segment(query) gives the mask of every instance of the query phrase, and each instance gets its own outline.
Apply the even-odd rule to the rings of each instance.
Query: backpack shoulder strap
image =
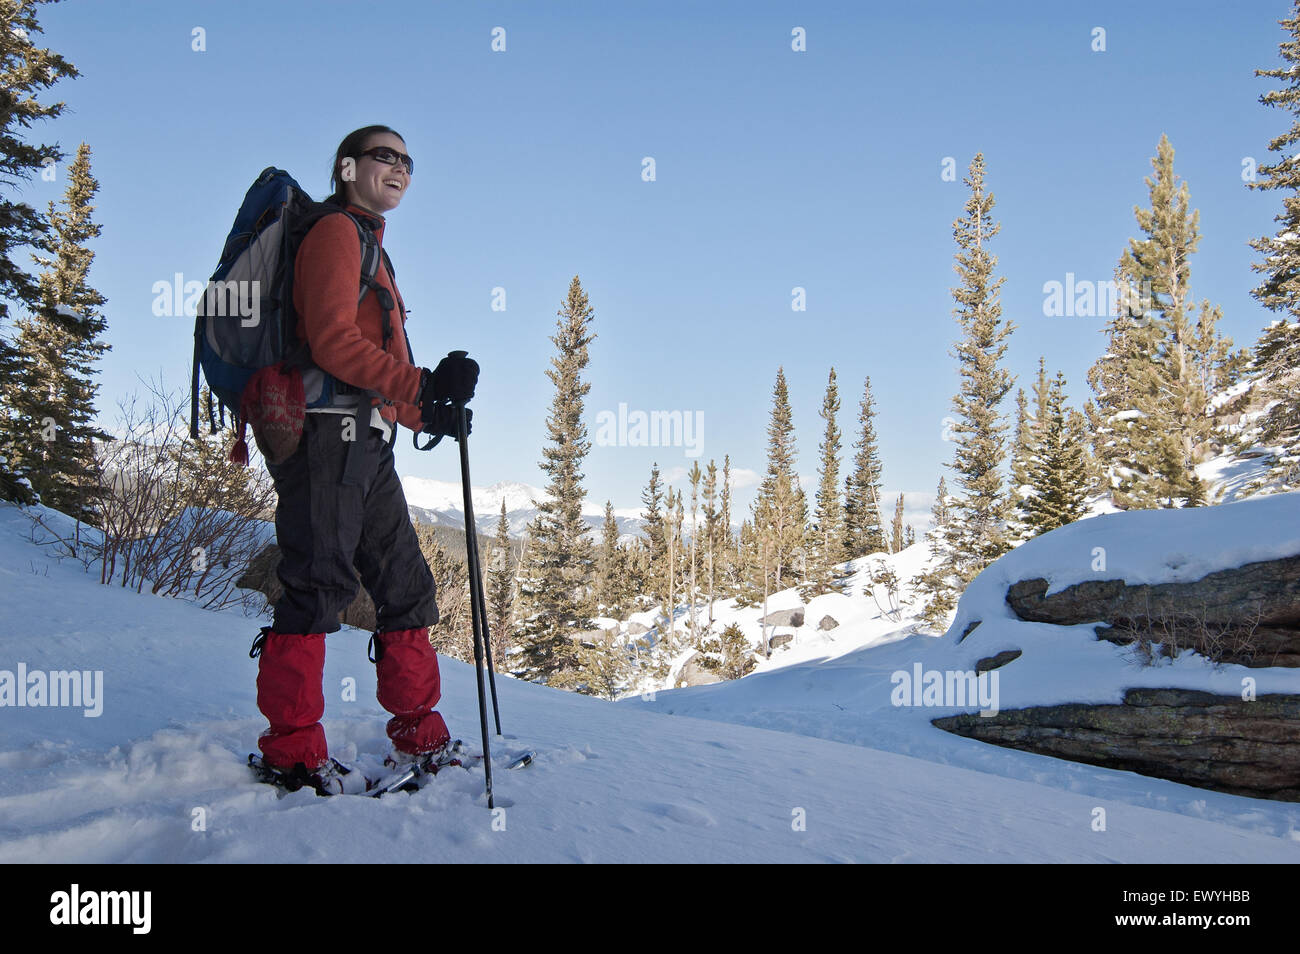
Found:
[[[385,251],[380,247],[371,230],[366,227],[351,213],[343,210],[356,225],[361,245],[360,289],[358,299],[358,305],[363,300],[367,292],[373,289],[379,300],[382,316],[382,349],[387,352],[393,333],[391,314],[395,307],[395,303],[391,294],[376,278],[381,257],[392,276],[391,264]]]

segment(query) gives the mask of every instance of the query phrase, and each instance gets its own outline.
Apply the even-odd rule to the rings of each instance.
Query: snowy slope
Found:
[[[612,704],[502,678],[499,685],[506,740],[498,740],[497,757],[532,747],[541,758],[525,771],[496,773],[497,817],[485,809],[479,774],[442,775],[418,794],[384,799],[321,799],[305,792],[282,798],[249,778],[242,762],[263,724],[253,702],[256,665],[246,654],[258,621],[98,585],[76,562],[57,562],[25,539],[26,520],[8,505],[0,513],[0,670],[103,670],[103,714],[89,719],[77,708],[0,707],[0,862],[242,861],[1295,861],[1296,807],[1238,798],[1003,750],[947,735],[927,725],[934,710],[869,711],[881,674],[910,658],[950,650],[950,641],[915,636],[824,663],[810,662],[725,685],[658,695],[653,702]],[[363,632],[345,631],[329,638],[326,727],[336,756],[374,758],[386,749]],[[473,739],[477,724],[473,669],[447,659],[442,710],[454,731]],[[1094,808],[1107,808],[1108,831],[1092,831]],[[357,702],[343,702],[340,687],[355,678]],[[681,717],[693,705],[706,719]]]
[[[1250,499],[1218,507],[1094,516],[1046,534],[1007,554],[977,578],[962,596],[954,621],[943,637],[917,634],[914,626],[868,617],[851,632],[811,635],[799,653],[778,654],[756,674],[735,682],[663,692],[618,703],[636,710],[723,721],[810,735],[1013,778],[1126,805],[1176,813],[1291,839],[1300,838],[1300,806],[1221,794],[1151,778],[984,745],[972,747],[967,740],[933,728],[929,720],[979,707],[895,706],[896,673],[970,671],[978,660],[1012,648],[1024,654],[999,672],[997,702],[1002,709],[1069,702],[1118,703],[1129,687],[1178,687],[1239,696],[1245,677],[1254,680],[1257,693],[1300,693],[1300,670],[1216,666],[1191,653],[1144,667],[1133,649],[1096,640],[1092,625],[1065,627],[1020,621],[1005,603],[1006,588],[1014,581],[1038,576],[1050,580],[1049,593],[1090,578],[1152,583],[1193,580],[1219,569],[1300,553],[1300,492]],[[974,620],[982,620],[963,642],[958,638]],[[1107,556],[1104,570],[1096,570],[1099,547]]]

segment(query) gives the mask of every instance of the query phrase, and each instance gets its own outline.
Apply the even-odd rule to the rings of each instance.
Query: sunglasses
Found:
[[[400,161],[405,167],[408,174],[413,174],[413,161],[410,156],[388,147],[379,146],[362,151],[359,156],[369,156],[387,165],[395,165]]]

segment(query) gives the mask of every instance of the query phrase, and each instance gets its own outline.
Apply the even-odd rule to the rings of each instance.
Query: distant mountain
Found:
[[[539,514],[536,502],[547,498],[544,489],[517,482],[503,481],[486,488],[472,488],[471,496],[478,533],[487,536],[494,535],[502,501],[505,500],[507,521],[510,537],[522,537],[529,523]],[[465,520],[462,488],[458,482],[449,482],[403,475],[401,481],[409,508],[417,520],[433,525],[464,529]],[[615,518],[624,539],[638,535],[642,526],[640,510],[614,508]],[[583,509],[584,518],[597,535],[604,521],[604,505],[589,502]]]

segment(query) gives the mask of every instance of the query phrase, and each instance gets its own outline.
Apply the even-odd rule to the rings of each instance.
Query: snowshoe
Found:
[[[370,787],[370,782],[360,772],[346,766],[331,757],[315,772],[309,772],[303,763],[295,763],[292,769],[286,771],[269,765],[259,755],[249,754],[248,763],[258,780],[275,786],[285,793],[295,792],[304,787],[311,787],[319,796],[329,796],[343,794],[364,794]]]

